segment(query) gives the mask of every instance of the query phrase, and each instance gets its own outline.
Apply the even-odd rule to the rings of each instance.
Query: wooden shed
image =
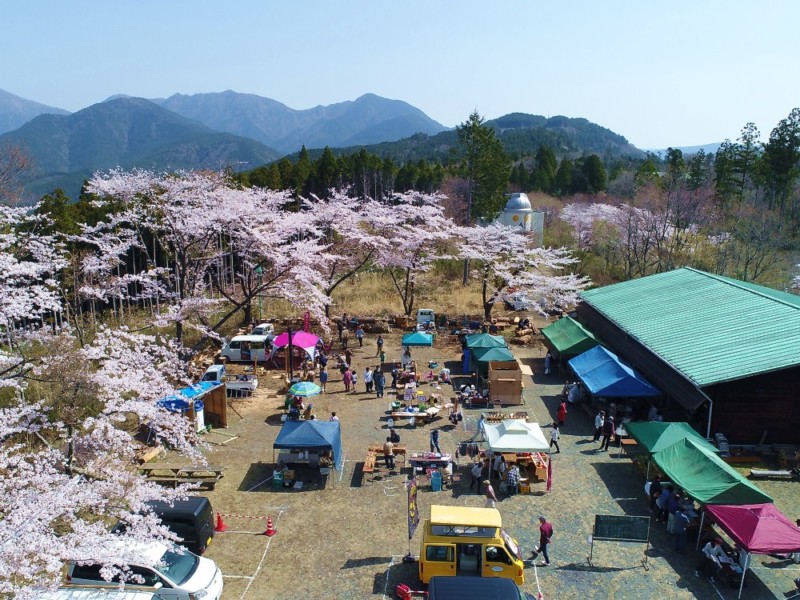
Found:
[[[499,361],[489,362],[488,371],[488,379],[490,398],[491,403],[500,403],[506,405],[519,405],[523,403],[522,390],[522,373],[519,363],[516,361]]]

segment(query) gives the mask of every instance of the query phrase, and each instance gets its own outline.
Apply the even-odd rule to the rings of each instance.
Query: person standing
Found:
[[[389,433],[389,440],[394,444],[399,444],[400,442],[400,437],[398,433],[396,432],[394,428],[390,428]]]
[[[662,484],[661,486],[662,477],[660,474],[656,474],[653,479],[649,488],[650,502],[650,507],[651,513],[655,514],[658,518],[659,514],[659,510],[657,503],[659,497],[662,491]]]
[[[382,370],[385,363],[386,355],[385,351],[381,349],[379,353],[380,365],[380,366]]]
[[[352,391],[354,394],[358,392],[356,388],[358,379],[357,373],[354,368],[351,370],[352,378]]]
[[[348,365],[352,365],[352,352],[353,351],[348,348],[346,348],[344,352],[345,358],[345,360]]]
[[[706,574],[710,574],[710,580],[714,583],[714,576],[721,568],[720,558],[726,556],[722,545],[722,538],[716,538],[707,543],[702,550],[698,558],[696,569],[694,572],[694,577],[700,577],[700,570]]]
[[[481,478],[483,470],[483,463],[479,461],[473,464],[470,471],[471,475],[470,490],[472,490],[474,485],[476,493],[480,493]]]
[[[483,483],[485,490],[484,490],[486,501],[486,508],[496,508],[496,504],[498,500],[494,490],[489,480],[484,480]]]
[[[544,373],[545,375],[549,375],[551,371],[551,365],[553,356],[552,355],[550,351],[548,350],[545,356],[544,361]]]
[[[349,367],[344,371],[343,377],[343,381],[345,389],[345,392],[349,392],[353,381],[353,374]]]
[[[563,398],[557,411],[557,421],[559,426],[564,426],[567,413],[567,407],[566,402]]]
[[[340,343],[342,340],[343,332],[345,328],[345,324],[343,320],[339,320],[337,323],[337,327],[339,339]]]
[[[687,543],[687,527],[690,521],[689,517],[683,509],[679,509],[675,515],[674,526],[675,536],[676,534],[675,550],[680,553],[683,553]]]
[[[339,422],[339,417],[338,417],[336,412],[332,410],[331,415],[329,421],[334,422]]]
[[[395,364],[391,372],[392,378],[391,384],[390,388],[396,388],[399,375],[399,364]]]
[[[507,476],[507,488],[509,496],[513,496],[517,494],[519,487],[520,473],[519,468],[516,464],[512,464],[508,471]]]
[[[393,471],[395,467],[394,462],[394,445],[392,441],[387,437],[383,447],[384,456],[386,468]]]
[[[349,334],[349,330],[346,326],[342,332],[341,331],[341,336],[342,348],[346,350],[348,348]]]
[[[540,524],[539,530],[540,534],[539,551],[542,555],[543,559],[539,566],[549,566],[550,562],[548,549],[553,533],[553,528],[551,524],[547,522],[546,517],[542,515],[538,517]]]
[[[380,355],[383,350],[384,340],[381,334],[380,333],[376,341],[377,349],[375,357],[381,356]]]
[[[359,324],[356,329],[355,331],[355,335],[360,347],[363,347],[363,343],[364,333],[365,333],[361,325]]]
[[[385,382],[385,376],[382,371],[381,371],[376,368],[374,377],[376,396],[377,398],[381,398],[384,396]]]
[[[322,393],[326,393],[326,386],[328,379],[328,373],[326,367],[321,367],[319,378],[321,391]]]
[[[610,441],[614,434],[615,429],[614,426],[614,418],[610,416],[604,421],[602,433],[603,435],[600,447],[600,450],[608,451]]]
[[[552,425],[550,436],[550,449],[554,446],[556,447],[556,453],[560,453],[560,448],[558,444],[558,440],[560,435],[559,429],[559,425],[556,421]]]
[[[364,373],[364,380],[366,391],[366,393],[371,393],[373,390],[373,381],[374,375],[370,367],[367,366]]]
[[[593,439],[595,442],[599,441],[602,432],[603,426],[605,419],[605,412],[601,410],[596,416],[594,423],[595,429]]]
[[[439,447],[439,429],[432,429],[430,433],[430,451],[433,452],[435,451],[441,454],[441,451]]]

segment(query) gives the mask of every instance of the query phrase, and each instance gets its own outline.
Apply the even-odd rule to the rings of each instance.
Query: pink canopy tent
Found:
[[[706,505],[704,509],[715,522],[742,548],[749,553],[742,567],[746,571],[750,563],[749,554],[782,554],[800,552],[800,529],[771,503],[770,504],[732,505]],[[740,584],[739,595],[740,597],[745,574],[743,571]]]
[[[301,348],[313,359],[316,352],[316,348],[319,338],[313,334],[302,331],[292,332],[292,346]],[[288,345],[289,341],[288,332],[284,332],[276,337],[273,341],[273,352]]]

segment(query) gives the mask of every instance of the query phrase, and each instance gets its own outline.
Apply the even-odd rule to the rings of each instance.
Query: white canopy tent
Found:
[[[549,443],[538,424],[516,419],[507,419],[495,424],[485,422],[483,426],[485,438],[489,450],[494,453],[501,452],[533,452],[548,451]]]

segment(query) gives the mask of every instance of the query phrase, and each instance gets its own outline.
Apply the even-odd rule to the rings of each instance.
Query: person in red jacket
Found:
[[[539,566],[549,566],[550,562],[548,551],[548,546],[551,540],[553,533],[553,528],[551,524],[547,522],[545,516],[539,516],[540,528],[539,526],[540,536],[539,552],[542,554],[543,559]]]
[[[567,409],[566,400],[562,400],[557,412],[557,421],[560,427],[564,426],[567,413]]]

